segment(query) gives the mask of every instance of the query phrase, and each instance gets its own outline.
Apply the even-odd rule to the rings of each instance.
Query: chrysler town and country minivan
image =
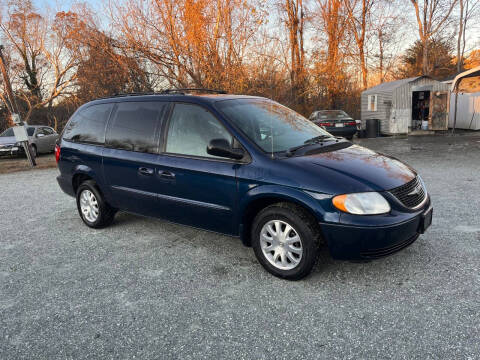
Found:
[[[117,211],[125,211],[165,219],[170,221],[237,237],[247,246],[253,247],[256,257],[266,270],[277,276],[288,279],[299,279],[307,275],[315,264],[319,246],[325,243],[334,259],[369,260],[389,255],[410,245],[431,224],[432,208],[423,180],[412,168],[398,160],[372,151],[332,135],[292,110],[266,98],[223,94],[192,94],[174,91],[161,94],[117,96],[93,101],[81,106],[70,119],[56,148],[56,157],[60,172],[57,181],[64,192],[75,197],[80,217],[87,226],[94,228],[105,227],[112,222]]]

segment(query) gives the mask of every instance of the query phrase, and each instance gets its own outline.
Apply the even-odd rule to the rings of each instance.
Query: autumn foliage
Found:
[[[433,35],[448,25],[457,0],[431,0],[448,12],[421,17],[423,6],[412,0],[217,0],[106,0],[94,10],[84,3],[76,3],[67,10],[57,11],[47,8],[37,9],[30,0],[10,0],[1,4],[0,33],[14,90],[24,118],[33,123],[46,123],[61,128],[74,109],[83,103],[95,98],[130,92],[152,92],[167,88],[188,87],[221,89],[233,93],[265,96],[281,102],[308,116],[314,109],[340,108],[355,116],[359,116],[359,94],[365,88],[406,74],[429,71],[431,75],[446,76],[455,71],[454,43],[440,43],[444,47],[437,51],[438,40]],[[407,51],[400,51],[398,45],[403,38],[398,30],[406,21],[403,12],[410,10],[413,25],[418,18],[420,39]],[[465,59],[465,68],[475,66],[478,57],[475,51]],[[472,6],[461,19],[473,19]],[[5,120],[6,108],[0,105],[1,119]],[[0,104],[6,100],[0,88]],[[427,44],[430,55],[420,50]],[[414,16],[418,6],[420,18]],[[463,33],[467,25],[466,20],[461,29]]]

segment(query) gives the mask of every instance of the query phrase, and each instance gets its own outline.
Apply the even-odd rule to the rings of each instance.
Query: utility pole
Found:
[[[24,127],[24,124],[21,120],[19,113],[17,104],[13,92],[10,81],[5,64],[3,53],[4,46],[0,44],[0,70],[3,76],[8,97],[10,104],[6,104],[8,108],[13,119],[17,119],[16,124]],[[35,160],[30,151],[28,136],[26,141],[22,141],[23,148],[31,166],[32,167],[36,166]]]

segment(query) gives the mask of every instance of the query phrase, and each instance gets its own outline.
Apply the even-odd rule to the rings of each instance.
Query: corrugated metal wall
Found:
[[[404,134],[408,132],[408,128],[412,122],[411,116],[412,110],[412,89],[429,86],[431,91],[449,91],[449,85],[424,77],[418,79],[402,85],[388,92],[384,92],[378,93],[377,112],[368,111],[368,94],[361,93],[361,118],[363,123],[368,119],[378,118],[381,122],[380,129],[383,134],[391,135],[396,134]],[[390,110],[388,107],[389,101],[391,105]]]
[[[384,119],[387,114],[387,107],[386,102],[392,102],[392,94],[383,92],[376,94],[378,96],[377,101],[377,111],[368,111],[368,94],[361,94],[361,120],[372,119]]]
[[[457,117],[456,128],[463,129],[480,130],[480,92],[475,93],[459,93],[458,96],[457,113]],[[450,106],[449,119],[448,126],[452,129],[454,121],[455,101],[455,93],[451,93]]]

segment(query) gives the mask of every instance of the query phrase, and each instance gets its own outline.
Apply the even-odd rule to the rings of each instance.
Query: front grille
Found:
[[[425,200],[426,196],[426,192],[422,183],[418,177],[415,177],[414,179],[407,183],[399,187],[393,189],[389,191],[392,195],[396,197],[403,205],[409,208],[414,208],[421,204]]]

